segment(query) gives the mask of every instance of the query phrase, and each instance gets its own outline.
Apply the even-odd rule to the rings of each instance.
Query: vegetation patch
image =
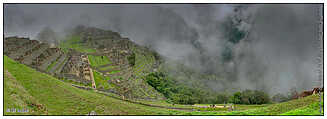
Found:
[[[97,67],[103,65],[107,64],[111,64],[111,63],[108,57],[104,56],[100,56],[88,55],[88,56],[91,66]]]
[[[134,66],[135,64],[135,53],[134,52],[129,56],[127,58],[130,66]]]
[[[98,88],[107,89],[111,88],[111,87],[108,82],[109,79],[110,81],[110,78],[108,77],[106,77],[102,75],[98,72],[97,71],[93,71],[93,74],[97,89]]]
[[[151,73],[145,77],[147,83],[153,87],[159,92],[163,94],[163,95],[170,100],[167,101],[171,103],[182,104],[188,104],[203,103],[204,99],[203,97],[205,97],[205,93],[201,93],[203,92],[199,89],[194,88],[190,88],[186,86],[180,85],[171,78],[167,77],[164,73],[160,72],[153,72],[155,73]]]
[[[270,102],[270,100],[268,94],[265,93],[261,91],[253,90],[244,90],[246,91],[238,92],[234,93],[234,95],[230,97],[229,103],[230,102],[236,104],[265,104]]]
[[[49,71],[53,68],[52,67],[56,65],[57,61],[52,62],[47,68],[47,71]]]

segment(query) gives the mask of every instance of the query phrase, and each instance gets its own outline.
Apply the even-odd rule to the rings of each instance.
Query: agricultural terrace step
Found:
[[[110,66],[114,66],[116,64],[106,64],[104,65],[99,66],[96,68],[102,68]]]
[[[64,77],[67,79],[78,79],[80,78],[73,74],[69,74],[65,73],[67,74],[63,74],[63,78]]]
[[[36,43],[32,43],[32,44],[26,46],[18,47],[17,46],[16,51],[11,51],[10,55],[8,56],[11,58],[16,60],[24,55],[28,52],[30,51],[37,46],[41,44]]]
[[[67,56],[68,55],[62,54],[56,64],[51,68],[49,72],[50,74],[54,74],[56,70],[65,59]]]
[[[54,52],[56,53],[52,55],[45,60],[42,65],[39,66],[40,69],[45,71],[50,64],[51,66],[52,62],[53,62],[60,56],[60,52]]]
[[[28,41],[30,40],[23,40],[23,42],[16,43],[14,42],[5,42],[4,49],[4,53],[8,55],[9,54],[13,53],[18,50],[22,48],[20,47],[26,47],[26,45],[31,45],[31,44],[35,45],[39,43],[38,42],[34,40]],[[20,45],[23,43],[24,43],[24,45]],[[30,47],[32,46],[27,46]]]
[[[59,64],[58,70],[56,70],[55,74],[59,74],[62,70],[68,61],[69,60],[65,58],[63,62]]]
[[[16,39],[6,38],[4,41],[4,46],[11,46],[9,47],[5,47],[7,48],[14,47],[15,48],[19,46],[23,46],[21,45],[30,41],[34,41],[33,40],[23,39]]]
[[[47,49],[49,48],[49,45],[45,44],[41,44],[40,48],[34,52],[33,52],[28,56],[24,58],[22,62],[23,62],[23,64],[31,65],[34,60],[35,62],[35,58],[36,58],[40,55]]]
[[[106,53],[98,52],[95,52],[91,53],[85,53],[88,55],[100,56],[104,56],[105,54]]]

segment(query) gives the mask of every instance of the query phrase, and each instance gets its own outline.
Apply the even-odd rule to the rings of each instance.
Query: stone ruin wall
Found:
[[[90,65],[89,67],[88,61],[85,60],[85,54],[78,52],[74,50],[70,49],[69,53],[70,57],[69,60],[65,66],[62,72],[62,73],[64,76],[62,77],[65,77],[70,80],[73,80],[80,83],[87,84],[91,83],[91,75],[94,75],[89,72]]]

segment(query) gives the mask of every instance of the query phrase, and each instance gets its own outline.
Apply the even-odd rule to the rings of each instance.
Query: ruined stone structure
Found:
[[[89,62],[85,58],[85,54],[83,60],[83,55],[72,50],[68,53],[64,53],[60,48],[51,47],[46,43],[41,43],[35,40],[30,40],[29,38],[11,37],[7,37],[4,41],[4,54],[13,59],[21,63],[36,69],[39,71],[52,75],[59,78],[64,78],[78,82],[83,82],[81,83],[87,84],[92,83],[92,79],[93,75],[91,76],[92,72],[89,66]]]
[[[120,33],[100,29],[92,27],[80,27],[78,30],[77,34],[81,36],[82,36],[82,41],[83,43],[87,43],[90,47],[100,50],[105,56],[108,56],[111,61],[115,64],[121,66],[127,65],[128,61],[126,60],[126,56],[131,55],[132,51],[132,46],[136,45],[127,38],[123,38],[118,34]]]
[[[69,55],[70,57],[62,72],[63,77],[68,78],[66,79],[72,80],[76,82],[82,83],[86,85],[92,83],[92,87],[95,88],[93,74],[91,67],[90,67],[87,55],[76,51],[72,49],[69,50]]]

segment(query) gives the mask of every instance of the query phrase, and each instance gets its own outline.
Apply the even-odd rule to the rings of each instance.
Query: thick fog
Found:
[[[103,5],[99,4],[53,4],[49,5],[45,4],[5,4],[4,15],[4,28],[5,36],[21,36],[35,38],[42,29],[50,27],[58,34],[63,37],[75,26],[81,24],[87,26],[91,26],[116,31],[135,42],[153,49],[170,60],[177,61],[199,72],[207,74],[213,74],[223,78],[230,82],[223,85],[218,81],[208,81],[208,85],[215,90],[222,90],[226,88],[253,89],[263,90],[270,93],[284,93],[294,87],[299,90],[306,90],[320,85],[318,81],[317,64],[318,49],[317,29],[318,13],[319,5],[305,4],[285,4],[281,5],[277,4],[270,5],[264,4],[248,4],[244,5],[230,4],[107,4]]]

